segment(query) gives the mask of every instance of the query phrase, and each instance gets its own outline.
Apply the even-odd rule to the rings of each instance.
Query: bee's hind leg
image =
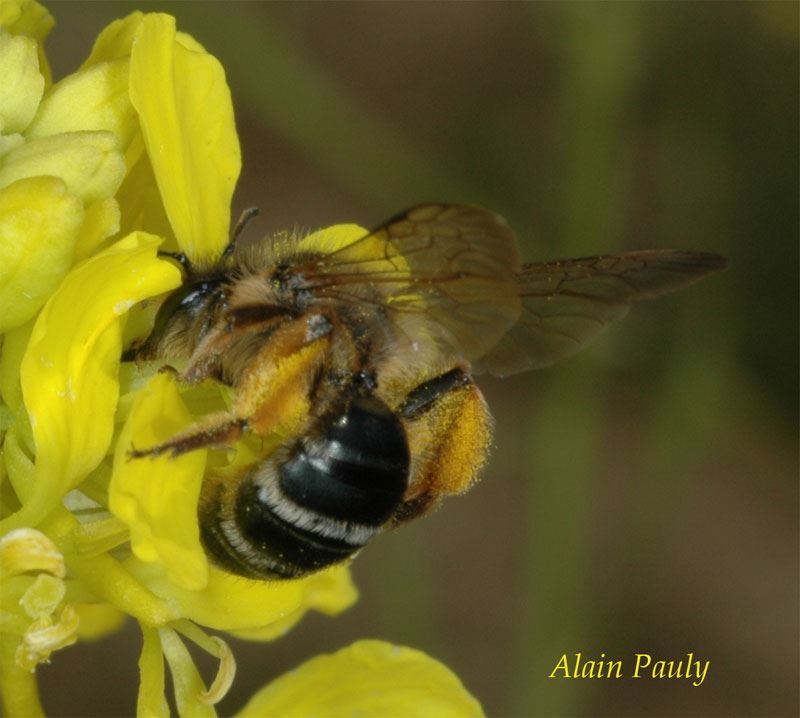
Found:
[[[402,503],[393,518],[393,524],[400,524],[426,513],[435,508],[443,497],[464,492],[475,482],[486,460],[491,439],[493,423],[482,394],[468,373],[460,368],[455,368],[421,384],[408,394],[397,410],[406,430],[412,460],[409,487]]]

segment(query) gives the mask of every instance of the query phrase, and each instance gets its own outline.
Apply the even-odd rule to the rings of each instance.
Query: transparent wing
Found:
[[[540,263],[526,264],[517,275],[518,291],[523,305],[519,320],[481,360],[476,368],[500,377],[549,365],[573,354],[612,323],[625,315],[632,301],[650,298],[682,288],[725,266],[725,258],[709,253],[662,250],[654,250]]]
[[[410,334],[426,333],[459,356],[470,359],[484,355],[517,321],[520,309],[516,274],[521,268],[515,235],[501,217],[487,210],[471,206],[431,204],[415,207],[400,214],[359,240],[319,259],[303,271],[304,287],[319,297],[382,304]]]

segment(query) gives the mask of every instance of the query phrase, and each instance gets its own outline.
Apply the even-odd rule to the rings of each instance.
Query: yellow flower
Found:
[[[158,444],[229,401],[228,390],[217,384],[181,387],[168,375],[120,361],[123,349],[148,331],[156,303],[145,301],[175,288],[181,281],[179,269],[156,254],[165,247],[181,250],[197,265],[212,264],[228,243],[231,198],[241,164],[230,94],[221,65],[167,15],[134,13],[102,30],[80,70],[52,84],[42,45],[53,18],[33,0],[0,0],[0,387],[0,579],[0,692],[8,716],[41,714],[33,670],[60,648],[116,630],[127,615],[139,621],[143,637],[137,714],[166,716],[164,657],[170,670],[179,714],[209,716],[234,679],[235,661],[224,640],[206,633],[200,626],[254,640],[272,640],[284,634],[310,609],[333,615],[353,604],[357,594],[345,565],[299,580],[267,582],[234,577],[210,565],[200,543],[196,506],[205,469],[233,472],[256,457],[244,439],[234,453],[198,450],[177,459],[127,460],[130,446]],[[474,715],[481,709],[448,670],[419,652],[366,641],[332,656],[316,658],[255,695],[244,715],[281,714],[290,703],[295,714],[380,713]],[[185,646],[187,640],[219,659],[218,677],[206,689]],[[329,230],[311,241],[339,241],[355,231],[349,226]]]
[[[74,263],[118,230],[118,209],[113,197],[123,179],[126,169],[119,145],[131,136],[132,112],[96,112],[122,90],[122,74],[107,67],[79,72],[46,89],[50,72],[42,64],[41,41],[52,25],[52,19],[42,7],[32,2],[3,2],[0,11],[0,144],[0,274],[0,332],[18,327],[35,315]]]
[[[457,677],[444,666],[419,651],[378,641],[360,641],[332,655],[324,655],[313,658],[259,691],[238,715],[242,718],[261,718],[265,716],[358,716],[366,718],[380,718],[391,715],[407,718],[477,716],[483,715],[480,705],[465,689]]]

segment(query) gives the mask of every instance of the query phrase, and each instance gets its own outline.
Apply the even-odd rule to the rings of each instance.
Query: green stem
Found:
[[[107,601],[125,613],[135,618],[142,624],[150,626],[161,626],[177,617],[164,601],[160,599],[128,572],[120,562],[106,554],[87,556],[77,553],[74,543],[74,532],[81,526],[74,517],[65,509],[61,508],[52,515],[42,527],[43,531],[56,541],[71,572],[86,588],[100,599]]]
[[[0,637],[1,642],[0,648],[0,693],[5,715],[9,718],[35,718],[45,715],[40,702],[36,674],[20,667],[16,664],[15,655],[17,642],[10,639],[9,635],[5,634]]]

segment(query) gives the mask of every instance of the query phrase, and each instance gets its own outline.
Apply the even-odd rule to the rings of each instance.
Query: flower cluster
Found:
[[[311,608],[335,615],[357,599],[347,566],[299,580],[272,582],[236,578],[209,565],[200,545],[196,507],[204,470],[232,471],[252,457],[244,443],[236,452],[196,451],[176,459],[127,461],[130,445],[156,445],[191,424],[197,415],[226,405],[226,388],[209,383],[187,389],[167,375],[120,361],[124,347],[147,332],[157,302],[150,300],[178,286],[180,271],[156,253],[164,249],[180,250],[198,265],[220,256],[228,240],[231,200],[241,163],[230,94],[221,64],[167,15],[134,13],[102,30],[84,64],[54,84],[42,45],[54,19],[34,0],[0,0],[0,447],[0,579],[0,688],[7,715],[41,715],[34,668],[58,649],[111,632],[129,615],[138,621],[143,635],[137,715],[167,715],[164,658],[172,674],[175,704],[180,715],[211,715],[233,680],[236,665],[226,643],[200,626],[255,640],[272,640],[284,634]],[[423,654],[376,641],[362,641],[333,655],[317,657],[258,692],[241,715],[399,714],[476,715],[481,709],[451,672]],[[210,687],[204,686],[185,644],[186,640],[219,658],[219,672]]]

